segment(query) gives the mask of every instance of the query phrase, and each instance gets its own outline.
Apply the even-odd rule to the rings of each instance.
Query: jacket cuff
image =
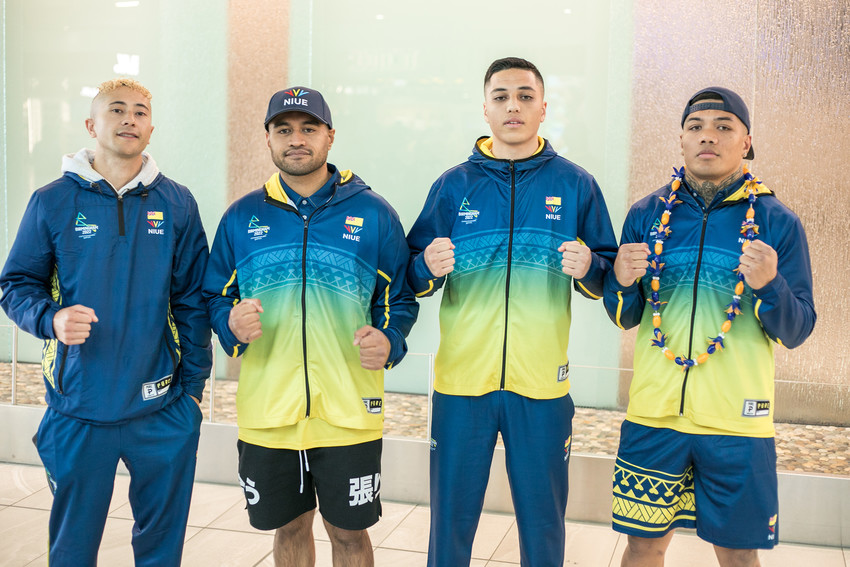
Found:
[[[791,292],[787,282],[781,274],[777,271],[777,275],[773,279],[760,289],[753,289],[753,294],[764,303],[770,306],[775,306],[780,302],[780,298]]]
[[[239,342],[229,327],[226,320],[220,329],[214,329],[218,338],[221,347],[228,357],[235,358],[242,354],[247,346]]]
[[[51,303],[42,316],[39,322],[38,331],[42,336],[38,338],[51,339],[56,339],[55,332],[53,326],[53,321],[56,314],[62,307],[52,301]]]
[[[398,364],[404,357],[407,351],[407,347],[405,339],[403,335],[398,329],[392,327],[388,327],[384,329],[379,329],[388,339],[390,343],[390,350],[385,367],[388,369]]]
[[[639,284],[640,278],[639,278],[629,286],[622,286],[618,281],[614,272],[613,267],[606,275],[604,279],[604,292],[616,294],[617,292],[621,292],[625,295],[629,295],[635,293],[640,293]]]
[[[194,397],[200,402],[204,401],[203,400],[203,394],[205,387],[206,379],[197,379],[189,381],[185,381],[183,385],[183,389],[185,393]]]

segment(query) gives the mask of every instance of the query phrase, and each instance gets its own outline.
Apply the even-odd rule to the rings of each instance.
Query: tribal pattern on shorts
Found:
[[[635,535],[646,537],[657,537],[673,528],[682,527],[695,527],[695,514],[693,480],[693,467],[689,467],[682,475],[672,475],[659,471],[642,468],[617,458],[613,478],[613,521]]]

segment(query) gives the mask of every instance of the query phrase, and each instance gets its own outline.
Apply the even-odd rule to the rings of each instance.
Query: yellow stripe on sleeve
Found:
[[[433,290],[434,286],[434,280],[429,280],[429,287],[425,290],[421,292],[415,294],[417,298],[418,297],[422,297],[424,296]]]
[[[618,291],[617,293],[618,301],[617,309],[615,319],[617,326],[622,329],[625,330],[621,323],[621,314],[623,305],[623,301],[622,292]]]
[[[224,287],[222,292],[222,296],[226,296],[227,294],[228,289],[233,282],[235,281],[237,275],[237,271],[235,268],[234,270],[231,277],[228,281]]]
[[[385,322],[382,328],[387,329],[390,318],[390,298],[389,289],[390,291],[391,278],[380,270],[377,270],[377,273],[381,276],[387,281],[387,285],[385,289],[384,299],[385,303]]]
[[[588,295],[592,298],[595,299],[600,299],[601,297],[594,294],[587,289],[579,280],[575,280],[578,286]]]

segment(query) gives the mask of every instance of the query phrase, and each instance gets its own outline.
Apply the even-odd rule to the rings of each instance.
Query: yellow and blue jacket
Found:
[[[616,241],[601,191],[591,174],[561,156],[541,137],[538,150],[531,157],[520,160],[497,159],[492,155],[490,138],[479,138],[468,161],[445,172],[432,186],[423,209],[407,237],[412,255],[407,277],[419,297],[427,296],[444,287],[440,313],[441,341],[435,364],[435,390],[444,394],[476,396],[503,389],[531,398],[548,399],[565,396],[569,391],[567,352],[571,319],[571,285],[585,297],[600,299],[603,279],[616,254]],[[592,265],[582,281],[576,281],[562,272],[559,245],[572,239],[584,242],[592,250]],[[444,277],[435,279],[427,267],[422,252],[436,237],[449,237],[455,246],[455,269]]]
[[[203,287],[214,330],[228,355],[242,358],[237,397],[237,418],[241,438],[253,443],[295,449],[359,442],[380,437],[383,423],[383,372],[362,369],[358,349],[353,343],[355,330],[369,324],[383,332],[392,344],[386,368],[399,364],[407,351],[405,338],[417,318],[418,306],[404,278],[409,253],[398,216],[389,204],[349,171],[341,172],[328,163],[331,179],[310,198],[322,201],[307,214],[302,214],[303,205],[288,196],[279,174],[274,174],[265,186],[242,197],[230,206],[219,223]],[[228,326],[229,310],[243,298],[260,299],[263,309],[261,316],[262,336],[249,344],[240,344]],[[319,426],[322,435],[298,433],[291,427],[308,422]],[[339,433],[340,439],[326,438]]]
[[[209,319],[200,290],[209,250],[196,202],[187,188],[163,176],[147,153],[140,177],[117,191],[90,166],[91,151],[83,150],[63,159],[64,176],[32,194],[0,278],[3,309],[16,324],[44,342],[42,362],[47,404],[61,414],[96,423],[117,423],[162,409],[185,391],[201,400],[212,362]],[[84,344],[67,346],[56,339],[52,319],[61,308],[79,304],[93,309],[98,319]]]
[[[687,433],[770,437],[774,435],[774,341],[790,349],[802,344],[812,331],[816,320],[812,291],[812,276],[806,236],[798,217],[784,205],[762,183],[754,207],[758,238],[776,250],[778,257],[778,275],[762,289],[754,290],[746,286],[740,298],[740,310],[723,342],[724,349],[712,353],[704,363],[683,370],[650,342],[654,338],[653,311],[648,302],[651,279],[648,275],[626,289],[619,285],[612,270],[605,279],[604,303],[611,319],[624,330],[638,326],[627,419],[646,426],[670,428]],[[672,210],[669,238],[664,241],[659,291],[662,308],[661,331],[667,335],[666,346],[678,356],[695,357],[707,351],[709,340],[719,335],[738,280],[736,271],[743,241],[741,228],[749,206],[743,178],[716,195],[708,207],[684,185],[678,192],[681,203]],[[634,204],[624,222],[621,243],[647,242],[653,250],[656,230],[665,207],[660,198],[670,194],[669,184]]]

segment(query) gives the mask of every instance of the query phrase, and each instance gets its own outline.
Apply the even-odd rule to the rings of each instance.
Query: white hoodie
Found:
[[[106,181],[103,176],[91,167],[96,153],[92,150],[84,147],[75,154],[68,154],[62,157],[62,173],[69,172],[74,173],[91,182]],[[139,173],[122,188],[113,188],[119,196],[137,187],[140,183],[145,186],[150,185],[157,177],[159,170],[154,160],[146,151],[142,153],[143,164]]]

